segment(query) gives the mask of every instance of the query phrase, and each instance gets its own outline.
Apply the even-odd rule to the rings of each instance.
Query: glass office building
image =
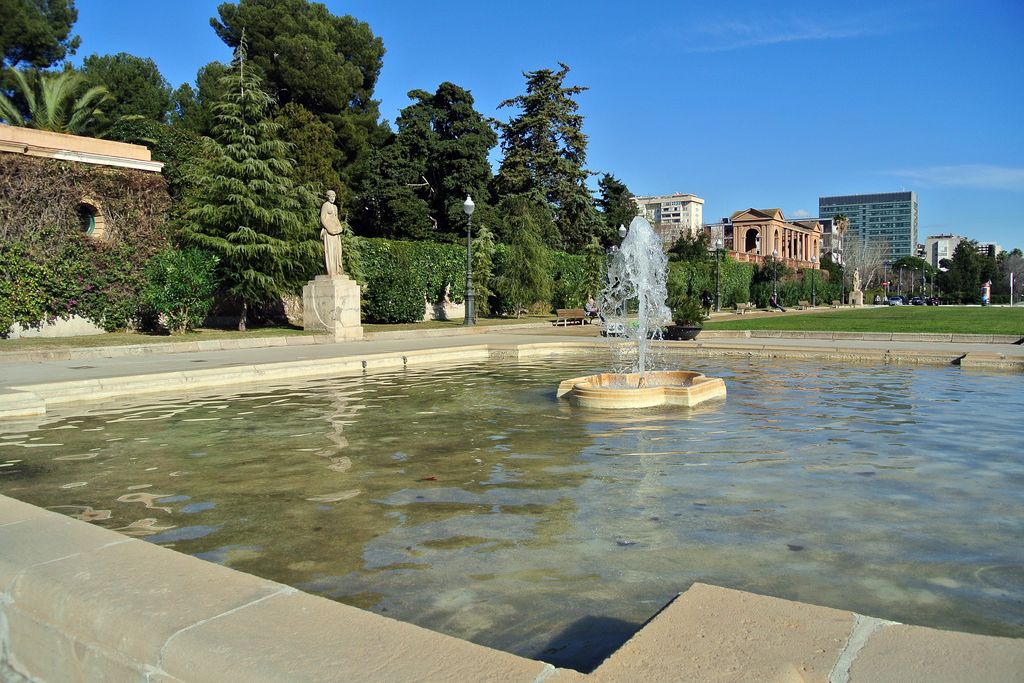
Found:
[[[849,221],[847,239],[865,239],[871,242],[882,241],[889,245],[887,260],[916,255],[918,232],[918,202],[915,192],[895,192],[888,193],[819,197],[819,217],[831,218],[840,213],[845,215]]]

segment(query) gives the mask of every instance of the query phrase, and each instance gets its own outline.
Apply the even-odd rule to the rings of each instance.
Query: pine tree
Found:
[[[567,65],[561,64],[558,72],[547,69],[523,73],[527,80],[527,93],[504,101],[498,107],[519,107],[522,113],[506,123],[498,123],[504,157],[494,184],[499,195],[542,195],[554,213],[559,242],[548,246],[579,252],[588,243],[591,235],[602,232],[602,222],[585,182],[592,172],[585,170],[587,137],[582,131],[583,116],[578,113],[578,104],[574,98],[589,88],[580,86],[564,87],[563,82],[570,69]]]
[[[491,311],[490,300],[492,294],[493,262],[495,249],[495,245],[493,233],[485,227],[481,226],[477,237],[472,244],[472,270],[476,315],[480,317],[488,317]]]
[[[600,236],[603,242],[607,247],[616,242],[615,238],[619,225],[628,226],[637,214],[638,208],[636,204],[632,199],[633,195],[625,184],[610,174],[603,174],[598,183],[600,194],[597,200],[597,206],[605,223],[606,232]]]
[[[607,270],[607,264],[604,250],[597,237],[593,236],[584,251],[585,263],[585,282],[586,292],[588,296],[598,297],[603,288]]]
[[[215,104],[214,140],[218,143],[207,161],[197,171],[195,196],[190,199],[182,235],[183,240],[213,253],[219,260],[219,274],[222,287],[241,304],[238,330],[246,330],[249,306],[269,302],[286,293],[293,292],[314,270],[321,251],[316,235],[315,199],[304,187],[296,186],[286,144],[277,138],[279,126],[269,119],[273,103],[272,98],[262,89],[259,77],[246,62],[244,40],[236,52],[231,71],[223,77],[224,97]]]
[[[515,196],[503,200],[503,213],[507,218],[506,232],[510,237],[502,275],[497,280],[497,292],[507,309],[513,311],[517,317],[532,304],[550,299],[552,285],[550,256],[541,239],[535,218],[537,207],[532,207],[525,197]]]

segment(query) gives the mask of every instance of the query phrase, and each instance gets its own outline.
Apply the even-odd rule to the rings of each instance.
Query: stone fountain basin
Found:
[[[662,405],[675,405],[691,407],[708,400],[726,396],[726,387],[723,379],[707,377],[700,373],[689,371],[657,371],[644,374],[636,373],[604,373],[570,379],[560,382],[556,397],[568,399],[573,405],[582,407],[615,409],[652,407]]]

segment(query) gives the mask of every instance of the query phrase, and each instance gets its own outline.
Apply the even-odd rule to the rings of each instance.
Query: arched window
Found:
[[[80,202],[77,208],[80,228],[84,234],[93,239],[102,239],[105,231],[105,221],[99,203],[89,198],[84,198]]]

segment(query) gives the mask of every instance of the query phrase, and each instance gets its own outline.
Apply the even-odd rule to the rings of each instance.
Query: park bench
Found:
[[[585,324],[591,320],[582,307],[577,309],[556,309],[556,319],[552,321],[553,325],[559,325],[566,326],[570,324]]]
[[[838,308],[841,306],[841,302],[838,300],[832,300],[831,305],[834,308]]]
[[[735,312],[741,315],[745,313],[746,311],[750,309],[751,305],[748,303],[735,303]]]
[[[797,308],[800,309],[806,309],[811,307],[811,303],[809,301],[805,300],[799,300],[798,303]]]

